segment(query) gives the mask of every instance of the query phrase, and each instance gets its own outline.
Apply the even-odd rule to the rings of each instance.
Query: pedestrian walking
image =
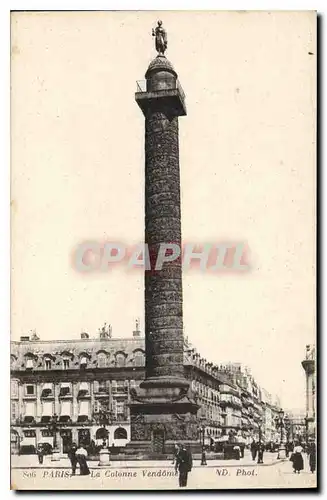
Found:
[[[88,467],[86,459],[87,457],[87,452],[83,445],[81,444],[79,448],[76,451],[76,457],[80,467],[80,475],[89,475],[90,473],[89,467]]]
[[[259,464],[263,464],[263,457],[265,449],[265,447],[263,443],[260,443],[258,447],[258,459],[257,463]]]
[[[191,471],[192,467],[192,456],[190,450],[187,450],[185,446],[181,445],[177,456],[176,465],[177,470],[178,468],[179,474],[179,486],[182,487],[186,487],[187,485],[188,473]]]
[[[311,473],[314,473],[316,469],[316,447],[315,442],[310,442],[308,447],[309,465]]]
[[[70,447],[68,454],[68,458],[70,459],[72,470],[72,475],[75,475],[76,473],[77,461],[76,452],[78,448],[77,447],[76,443],[73,442]]]
[[[257,444],[254,439],[253,440],[250,447],[251,450],[252,460],[255,461],[257,453]]]
[[[291,456],[290,461],[292,461],[293,465],[293,472],[296,473],[300,474],[300,471],[303,470],[304,466],[303,457],[302,455],[303,449],[300,445],[296,445]]]
[[[39,443],[37,448],[37,452],[39,464],[43,464],[44,456],[44,449],[42,443]]]
[[[235,445],[233,448],[233,453],[234,457],[236,460],[240,460],[241,454],[241,449],[239,445]]]
[[[173,457],[172,464],[176,464],[177,462],[177,456],[179,451],[179,447],[177,443],[174,443]]]

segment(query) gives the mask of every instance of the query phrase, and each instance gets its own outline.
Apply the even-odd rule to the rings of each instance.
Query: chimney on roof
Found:
[[[133,332],[133,337],[140,337],[140,333],[141,334],[139,325],[140,323],[139,318],[136,319],[136,323],[135,330]]]
[[[81,339],[89,339],[89,334],[86,332],[81,332]]]

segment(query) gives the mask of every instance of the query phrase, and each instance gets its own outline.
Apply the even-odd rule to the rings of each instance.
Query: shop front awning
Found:
[[[71,384],[68,382],[62,382],[60,386],[60,396],[67,395],[71,392]]]
[[[42,414],[41,418],[41,422],[42,424],[46,424],[50,423],[51,418],[52,417],[47,415],[43,416]]]
[[[34,416],[29,415],[25,415],[23,420],[24,424],[34,423],[35,419]]]
[[[53,384],[51,383],[46,383],[44,384],[43,385],[42,392],[42,396],[46,396],[52,394],[53,390]]]

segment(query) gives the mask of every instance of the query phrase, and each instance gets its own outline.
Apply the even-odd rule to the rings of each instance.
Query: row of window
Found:
[[[237,405],[241,407],[242,405],[240,398],[237,397],[233,395],[229,394],[222,394],[221,397],[221,401],[224,402],[233,404]]]
[[[79,401],[77,408],[78,420],[81,421],[86,420],[90,417],[92,412],[97,412],[100,410],[101,406],[99,402],[95,401],[93,405],[87,400]],[[126,402],[127,401],[113,400],[112,403],[111,415],[114,419],[116,417],[121,420],[121,417],[126,417],[128,408]],[[73,406],[71,401],[63,401],[59,403],[58,411],[58,416],[61,421],[65,421],[71,419],[73,415]],[[23,418],[26,422],[35,420],[37,413],[37,406],[35,401],[25,401],[23,409]],[[49,422],[55,411],[55,407],[54,403],[45,401],[40,406],[40,413],[39,415],[44,423]],[[11,404],[11,417],[13,421],[19,418],[19,409],[18,402],[14,401]]]
[[[194,380],[192,382],[192,390],[205,397],[214,401],[218,402],[219,400],[219,392],[216,390],[212,389],[206,385],[198,381]]]
[[[119,427],[115,429],[113,436],[114,439],[128,439],[128,435],[126,429]],[[24,429],[23,434],[24,438],[36,438],[36,433],[35,429]],[[101,428],[97,430],[95,437],[97,439],[103,439],[103,436],[108,436],[108,431]],[[47,429],[41,429],[41,436],[47,438],[53,438],[53,435],[51,431]],[[17,440],[14,433],[12,440],[13,441]],[[86,429],[81,429],[80,432],[88,430]],[[71,435],[71,430],[68,430],[69,435]],[[67,429],[65,432],[67,433]]]
[[[109,356],[104,353],[99,353],[96,360],[92,361],[88,356],[81,356],[77,361],[73,361],[71,356],[64,357],[60,360],[56,360],[51,357],[44,357],[42,361],[38,362],[34,356],[27,356],[25,362],[25,368],[28,370],[32,370],[38,368],[43,368],[46,370],[56,369],[61,368],[65,370],[79,366],[82,369],[89,367],[105,368],[109,366]],[[119,367],[124,367],[126,364],[127,356],[122,353],[117,353],[111,361],[111,365]],[[141,351],[136,351],[133,356],[132,362],[134,366],[144,366],[145,360],[144,353]],[[16,359],[13,355],[12,362],[15,365]]]
[[[137,384],[135,380],[116,381],[110,381],[111,387],[111,392],[128,392],[129,388],[136,388]],[[104,393],[109,392],[109,381],[104,380],[102,381],[93,381],[94,393]],[[54,397],[54,383],[45,383],[41,385],[41,397]],[[59,396],[72,395],[72,384],[69,382],[62,382],[60,385],[60,389]],[[24,384],[24,396],[36,396],[36,384]],[[78,382],[78,393],[90,394],[90,382]],[[18,397],[18,380],[11,380],[11,395],[13,399]]]

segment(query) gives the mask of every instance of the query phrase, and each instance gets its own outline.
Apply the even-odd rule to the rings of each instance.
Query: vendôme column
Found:
[[[172,440],[195,440],[192,423],[196,426],[194,418],[198,408],[189,391],[189,382],[184,378],[183,359],[183,308],[181,259],[164,263],[162,269],[154,270],[160,244],[175,244],[181,249],[181,220],[178,117],[186,115],[185,96],[179,84],[175,70],[164,54],[167,47],[167,36],[160,20],[157,27],[153,32],[158,55],[150,64],[145,74],[146,82],[145,86],[139,85],[135,98],[145,117],[145,241],[148,245],[151,263],[151,270],[145,270],[145,328],[146,376],[131,406],[131,426],[132,440],[151,440],[154,451],[162,452],[166,442]]]
[[[183,372],[183,320],[182,297],[182,273],[180,259],[164,263],[162,270],[154,270],[160,244],[174,243],[181,249],[181,224],[178,117],[186,114],[183,92],[177,86],[177,75],[171,64],[163,54],[165,47],[165,33],[161,25],[157,27],[156,46],[159,54],[150,64],[146,73],[146,93],[136,94],[136,100],[145,115],[145,241],[148,245],[151,262],[151,270],[145,270],[145,321],[146,343],[146,385],[170,385],[180,387],[187,385]],[[162,42],[157,40],[162,35]]]

